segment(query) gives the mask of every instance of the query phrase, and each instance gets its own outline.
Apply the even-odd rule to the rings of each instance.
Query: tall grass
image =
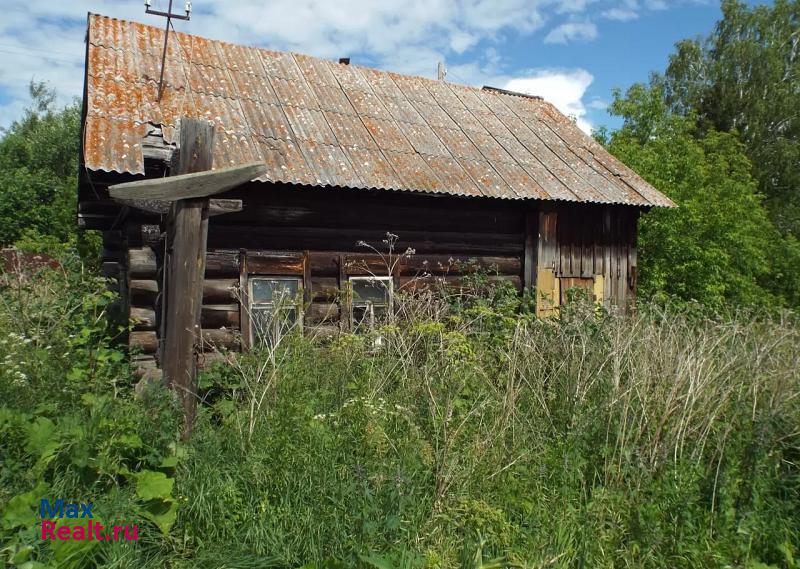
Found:
[[[207,411],[181,483],[190,502],[180,519],[215,542],[239,541],[241,550],[276,557],[283,566],[332,557],[353,561],[376,551],[402,563],[448,567],[498,560],[534,567],[614,566],[744,566],[757,561],[792,567],[800,530],[800,379],[798,375],[800,330],[793,316],[772,317],[747,315],[710,319],[668,308],[642,307],[635,316],[599,314],[593,306],[575,303],[558,320],[540,321],[517,315],[503,294],[492,302],[476,297],[453,299],[433,295],[400,303],[402,316],[380,330],[380,346],[367,336],[344,335],[323,346],[297,338],[285,343],[284,367],[273,369],[274,379],[248,454],[219,452],[235,424],[246,419],[244,400],[232,406],[221,390]],[[227,519],[219,495],[231,499],[236,513]],[[257,352],[244,358],[262,362]],[[420,556],[409,562],[408,551]]]
[[[43,484],[62,495],[95,500],[100,510],[141,521],[141,542],[94,547],[90,555],[70,560],[72,567],[296,567],[300,566],[447,567],[795,567],[800,541],[800,327],[795,316],[740,313],[711,318],[676,308],[641,305],[635,315],[607,314],[588,303],[574,302],[554,320],[534,320],[513,291],[482,286],[396,299],[397,315],[372,335],[342,334],[324,341],[290,333],[268,350],[235,356],[202,376],[202,402],[192,440],[183,446],[163,396],[136,402],[123,364],[102,335],[100,316],[108,298],[93,280],[52,274],[47,280],[6,283],[0,293],[0,358],[17,363],[0,367],[1,513],[14,496]],[[176,480],[168,500],[178,503],[176,523],[158,528],[150,523],[129,473],[138,469],[160,470]],[[59,567],[57,560],[29,529],[1,528],[4,560],[34,547],[33,559]],[[61,436],[49,447],[42,424]],[[48,453],[45,460],[31,449],[31,439]],[[52,357],[48,345],[69,356]],[[49,386],[67,384],[69,392]]]

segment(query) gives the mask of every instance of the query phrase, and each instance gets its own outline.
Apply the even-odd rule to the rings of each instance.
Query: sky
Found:
[[[355,64],[435,78],[439,60],[445,63],[448,81],[476,86],[489,85],[543,97],[574,118],[585,132],[601,126],[616,127],[619,121],[606,112],[614,88],[627,89],[632,83],[647,81],[651,71],[663,71],[676,41],[709,33],[720,15],[718,0],[194,0],[191,21],[174,23],[177,30],[206,37],[335,59],[349,56]],[[87,11],[162,26],[164,19],[145,14],[143,2],[136,0],[3,0],[0,28],[0,129],[20,117],[29,99],[26,88],[32,79],[46,81],[57,90],[60,104],[65,104],[82,93],[85,51],[84,42]],[[152,0],[153,8],[165,10],[169,0]],[[182,11],[184,0],[175,0],[173,11]]]

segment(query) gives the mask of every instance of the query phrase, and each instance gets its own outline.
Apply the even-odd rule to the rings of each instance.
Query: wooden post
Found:
[[[239,254],[239,276],[240,328],[242,339],[244,349],[250,349],[252,345],[250,314],[250,299],[247,262],[247,249],[240,249]]]
[[[163,342],[159,348],[164,381],[178,393],[185,415],[184,437],[188,437],[196,414],[197,398],[196,373],[198,352],[202,349],[201,328],[201,315],[209,216],[241,211],[242,200],[210,199],[214,196],[266,175],[266,166],[262,161],[212,171],[213,127],[206,121],[184,117],[181,121],[179,154],[170,177],[139,180],[109,187],[109,195],[118,202],[154,213],[169,213],[167,225],[167,243],[164,274],[166,281],[161,324]]]
[[[208,223],[208,198],[190,198],[176,200],[171,210],[169,223],[170,263],[167,269],[167,294],[165,300],[166,334],[163,357],[164,379],[177,393],[185,414],[184,436],[188,438],[196,415],[197,397],[196,373],[197,363],[196,355],[200,341],[200,321]],[[213,126],[207,122],[184,117],[181,122],[180,135],[180,149],[176,175],[212,170]]]
[[[536,283],[536,277],[538,222],[539,212],[530,208],[525,214],[525,237],[523,267],[523,283],[524,289],[529,290],[535,287]]]
[[[538,230],[537,257],[536,298],[536,310],[537,316],[544,317],[556,314],[560,303],[560,279],[556,268],[558,256],[557,211],[540,211],[538,218]]]

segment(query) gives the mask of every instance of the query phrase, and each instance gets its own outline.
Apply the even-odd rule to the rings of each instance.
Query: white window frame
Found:
[[[249,327],[250,345],[255,346],[259,344],[259,340],[257,330],[255,330],[256,319],[254,317],[254,312],[262,310],[275,310],[275,301],[257,301],[254,299],[253,288],[254,283],[258,281],[285,282],[297,282],[297,290],[296,297],[288,300],[280,309],[286,311],[294,309],[296,314],[296,318],[289,329],[293,329],[298,326],[301,331],[303,328],[303,313],[301,300],[303,292],[303,278],[299,276],[274,276],[258,274],[248,274],[248,295]]]
[[[350,303],[350,312],[349,316],[352,327],[356,330],[365,324],[364,319],[360,322],[356,322],[354,312],[354,308],[366,308],[368,321],[366,322],[368,330],[374,330],[375,326],[375,316],[374,311],[375,305],[371,300],[361,301],[356,299],[353,295],[353,283],[358,282],[380,282],[387,283],[384,288],[389,293],[385,304],[377,305],[386,308],[387,313],[391,313],[393,309],[393,295],[394,279],[390,276],[350,276],[348,280],[350,287],[351,298]]]

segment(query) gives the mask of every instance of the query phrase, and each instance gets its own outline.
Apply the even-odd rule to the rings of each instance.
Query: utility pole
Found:
[[[212,171],[214,132],[212,124],[200,119],[182,117],[180,125],[177,166],[171,176],[147,179],[111,186],[108,191],[112,199],[148,211],[154,211],[146,208],[168,208],[167,239],[168,244],[164,267],[166,278],[166,294],[163,301],[165,309],[161,325],[161,364],[164,380],[177,394],[184,411],[184,438],[189,438],[196,413],[197,399],[196,354],[202,351],[201,328],[201,313],[209,216],[241,211],[242,200],[211,199],[211,197],[240,186],[266,174],[266,164],[258,162]]]
[[[437,77],[439,81],[444,81],[447,73],[446,69],[443,62],[439,61],[437,67]]]
[[[165,36],[160,75],[157,99],[160,103],[163,91],[163,83],[169,34],[172,19],[189,21],[192,8],[191,1],[186,1],[184,7],[185,15],[172,13],[173,0],[169,0],[169,5],[166,12],[151,9],[152,0],[145,0],[146,14],[154,15],[167,18],[167,22],[165,32]]]

